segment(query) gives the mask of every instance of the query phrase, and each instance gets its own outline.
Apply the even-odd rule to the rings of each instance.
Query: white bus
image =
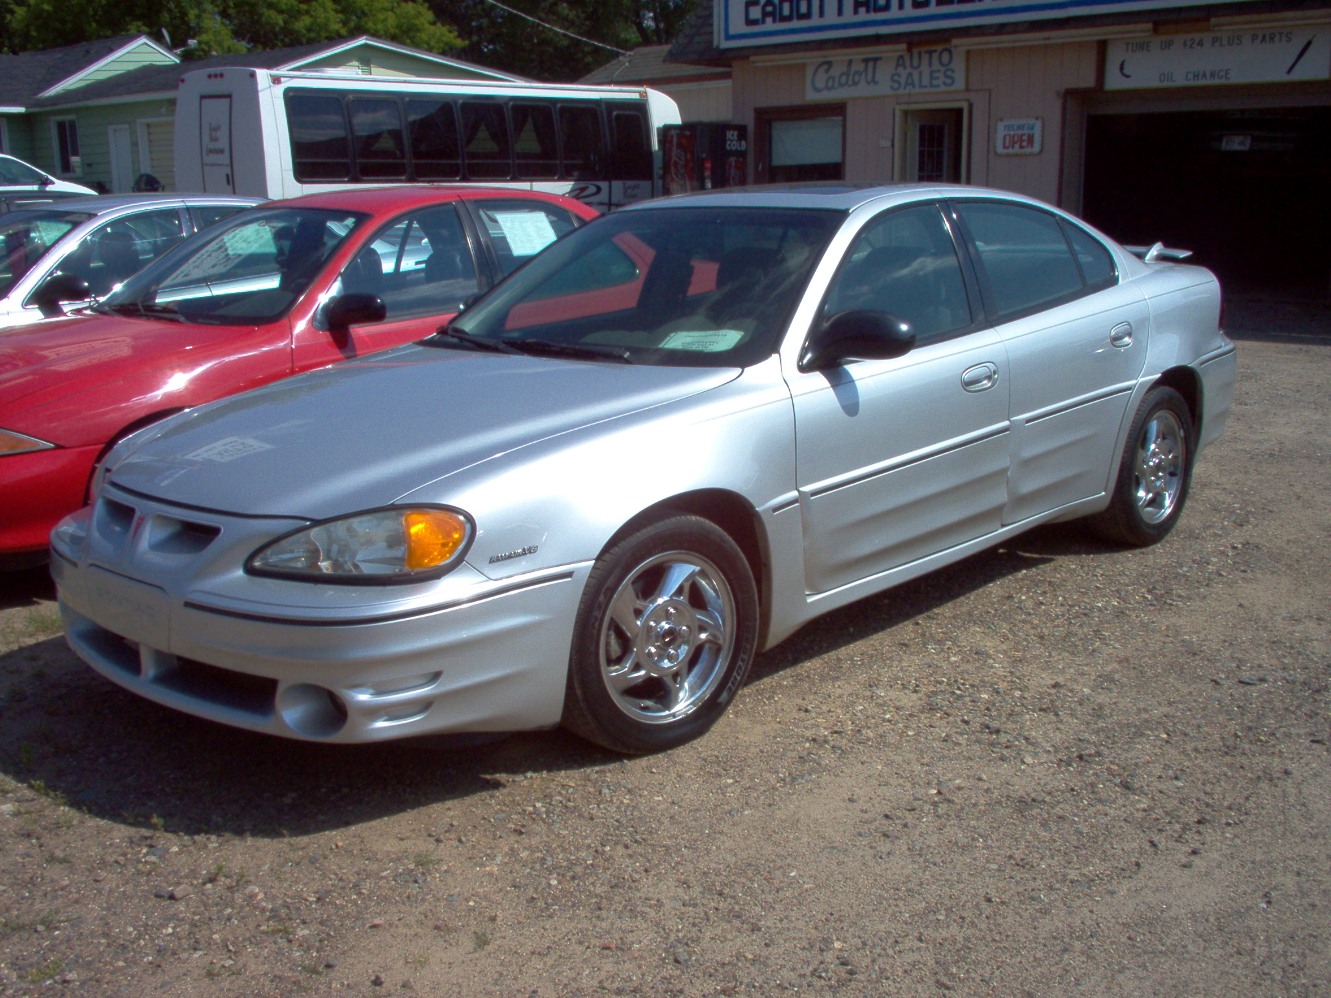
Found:
[[[660,193],[659,127],[680,122],[677,104],[663,93],[644,88],[276,72],[250,68],[218,68],[188,72],[180,79],[175,118],[175,181],[180,191],[241,194],[277,198],[362,184],[429,183],[519,187],[570,195],[603,211]]]

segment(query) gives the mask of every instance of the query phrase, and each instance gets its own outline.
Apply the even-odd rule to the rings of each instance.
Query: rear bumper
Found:
[[[58,448],[0,457],[0,558],[15,561],[41,559],[48,547],[51,530],[61,518],[83,505],[92,468],[98,452],[96,447]]]

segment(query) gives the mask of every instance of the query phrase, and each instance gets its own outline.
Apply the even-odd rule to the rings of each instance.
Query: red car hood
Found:
[[[219,365],[231,365],[265,349],[254,341],[254,327],[205,326],[162,320],[106,315],[85,315],[43,323],[31,329],[0,333],[0,427],[25,433],[62,446],[76,446],[100,442],[144,416],[169,411],[215,398],[223,392],[203,391],[199,381],[212,382],[214,377],[200,377]],[[247,379],[237,370],[238,382],[229,391],[241,390]],[[289,358],[268,360],[289,370]]]

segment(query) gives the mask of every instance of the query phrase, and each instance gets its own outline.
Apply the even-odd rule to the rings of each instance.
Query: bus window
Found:
[[[559,125],[563,143],[561,177],[578,180],[595,180],[600,170],[600,164],[604,161],[603,152],[604,146],[599,109],[593,105],[560,104],[559,113]]]
[[[423,181],[457,179],[461,178],[461,160],[455,111],[452,102],[445,99],[413,99],[407,101],[407,114],[411,139],[411,155],[415,179]]]
[[[651,146],[648,137],[644,108],[616,109],[611,116],[613,152],[611,171],[611,180],[651,180],[653,175]]]
[[[556,136],[554,108],[549,104],[513,103],[510,109],[513,127],[516,174],[521,179],[553,179],[557,177],[559,164]]]
[[[407,169],[401,113],[398,103],[392,99],[352,99],[348,103],[358,176],[363,180],[406,179]]]
[[[468,179],[508,179],[512,173],[512,162],[505,109],[502,104],[490,102],[462,102],[461,107],[465,157],[465,168]]]
[[[294,93],[288,95],[286,100],[295,176],[298,181],[342,181],[351,179],[351,151],[341,100],[338,96]]]

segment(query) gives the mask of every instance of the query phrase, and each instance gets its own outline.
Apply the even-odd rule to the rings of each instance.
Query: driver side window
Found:
[[[823,308],[826,319],[845,311],[864,310],[886,313],[910,323],[919,343],[940,339],[950,333],[971,326],[973,319],[962,270],[953,241],[940,209],[934,205],[921,205],[888,212],[870,223],[858,234],[830,288]]]

